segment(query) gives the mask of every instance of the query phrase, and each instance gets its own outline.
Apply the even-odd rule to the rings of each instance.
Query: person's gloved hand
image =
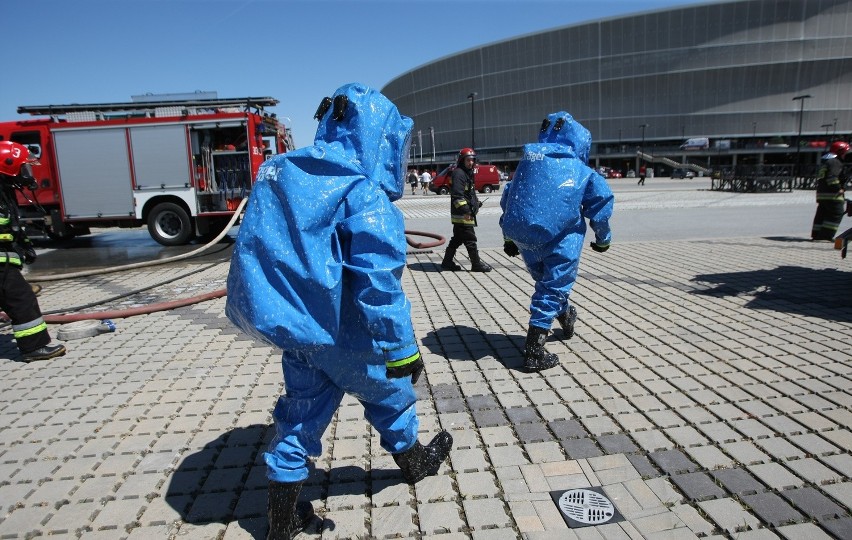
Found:
[[[37,258],[37,255],[33,247],[26,247],[24,250],[23,259],[26,264],[31,264],[35,262]]]
[[[396,361],[390,361],[386,363],[386,371],[388,379],[398,378],[402,378],[410,375],[412,384],[416,384],[425,366],[419,351],[419,349],[416,354],[408,358]]]
[[[517,246],[514,242],[510,240],[506,240],[503,247],[504,253],[511,257],[519,256],[519,250]]]
[[[603,244],[602,244],[595,242],[591,242],[590,245],[593,250],[600,253],[606,252],[609,249],[610,245],[609,243]]]

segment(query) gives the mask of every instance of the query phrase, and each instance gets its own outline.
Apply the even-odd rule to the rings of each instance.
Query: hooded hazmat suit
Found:
[[[535,283],[535,290],[531,300],[530,326],[549,330],[554,319],[565,314],[570,307],[569,296],[576,278],[588,220],[595,235],[595,244],[606,250],[611,240],[610,220],[614,204],[614,197],[605,179],[587,165],[591,139],[589,131],[564,111],[548,115],[543,124],[538,143],[525,145],[522,159],[517,168],[512,182],[508,184],[501,198],[503,236],[515,243]]]
[[[313,145],[268,159],[261,167],[238,236],[228,277],[226,315],[241,329],[283,350],[282,362],[286,393],[279,398],[273,413],[278,433],[264,456],[270,481],[299,482],[308,477],[307,456],[321,454],[321,438],[346,392],[356,397],[365,406],[365,418],[378,430],[382,447],[393,454],[405,451],[417,442],[418,422],[415,410],[415,393],[410,378],[388,378],[386,367],[421,360],[410,317],[410,305],[400,285],[406,256],[403,214],[391,203],[404,193],[405,161],[413,120],[400,115],[394,105],[377,91],[358,84],[348,84],[335,91],[333,105],[317,111],[320,121]]]

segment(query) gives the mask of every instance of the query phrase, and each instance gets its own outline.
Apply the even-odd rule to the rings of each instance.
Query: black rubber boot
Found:
[[[530,326],[527,334],[524,351],[524,367],[530,371],[539,371],[555,367],[559,362],[557,355],[546,351],[544,345],[548,334],[548,330],[533,326]]]
[[[66,352],[66,347],[61,344],[47,345],[32,351],[21,354],[26,362],[51,359],[55,357],[64,355]]]
[[[577,316],[576,309],[571,305],[568,310],[560,315],[556,318],[563,331],[563,340],[569,340],[574,334],[574,327]]]
[[[458,271],[462,269],[462,267],[454,262],[454,257],[456,250],[455,248],[448,247],[446,251],[443,259],[440,265],[442,270],[451,271]]]
[[[486,263],[482,262],[477,249],[469,249],[468,253],[472,263],[471,272],[490,272],[492,269],[492,267]]]
[[[427,446],[423,446],[419,441],[407,451],[393,455],[394,460],[400,468],[407,483],[413,485],[428,476],[435,475],[449,454],[453,440],[451,435],[445,431],[440,431]]]
[[[268,511],[269,531],[266,540],[290,540],[307,527],[310,523],[314,515],[312,504],[305,501],[297,501],[303,482],[286,483],[270,481],[268,489]]]

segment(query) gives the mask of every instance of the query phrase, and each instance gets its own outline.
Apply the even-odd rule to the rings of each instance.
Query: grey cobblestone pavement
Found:
[[[532,282],[519,262],[494,249],[482,252],[496,270],[487,274],[439,272],[439,253],[410,253],[404,280],[427,369],[417,386],[422,442],[443,427],[455,436],[451,456],[438,475],[408,487],[355,401],[347,397],[324,437],[324,449],[302,493],[321,517],[301,538],[585,539],[778,538],[852,538],[852,411],[852,264],[827,245],[792,239],[739,238],[698,242],[638,242],[613,246],[607,254],[585,253],[572,299],[580,312],[575,337],[564,343],[556,330],[547,347],[560,356],[561,366],[536,375],[520,371]],[[224,297],[185,307],[115,320],[117,332],[70,341],[66,357],[32,364],[20,363],[7,327],[0,337],[0,538],[264,539],[266,484],[261,454],[273,434],[270,411],[282,387],[278,352],[241,334],[223,315]],[[44,311],[121,309],[196,295],[224,287],[228,264],[186,263],[46,284],[39,299]],[[601,487],[625,520],[572,530],[562,518],[550,492]]]

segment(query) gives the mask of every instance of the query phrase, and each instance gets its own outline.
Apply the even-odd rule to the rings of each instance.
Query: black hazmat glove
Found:
[[[600,253],[606,252],[609,249],[610,245],[609,243],[605,244],[600,244],[595,242],[591,242],[590,245],[593,250]]]
[[[35,251],[32,247],[25,247],[24,252],[23,259],[26,264],[31,264],[35,262],[37,258],[37,255]]]
[[[519,250],[516,244],[512,240],[508,240],[504,242],[503,250],[506,254],[511,257],[515,257],[519,255]]]
[[[425,367],[421,356],[419,350],[416,354],[408,358],[393,362],[386,362],[386,371],[388,379],[398,378],[402,378],[410,375],[412,384],[416,383]]]

